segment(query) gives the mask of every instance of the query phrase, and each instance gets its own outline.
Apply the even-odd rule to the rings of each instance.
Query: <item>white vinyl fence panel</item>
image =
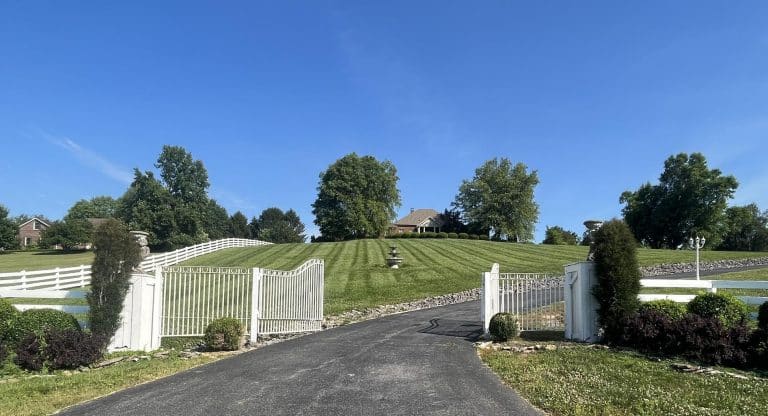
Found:
[[[671,279],[640,279],[641,287],[650,288],[673,288],[704,289],[715,294],[718,289],[739,289],[762,290],[768,290],[768,281],[751,281],[729,280],[693,280]],[[666,299],[682,303],[686,303],[692,300],[696,296],[693,294],[641,294],[637,297],[643,302],[655,300]],[[764,296],[736,296],[747,304],[758,305],[768,301],[768,297]]]
[[[23,270],[18,272],[0,273],[0,289],[20,289],[24,290],[41,289],[48,289],[61,290],[82,287],[90,284],[91,272],[91,265],[81,265],[75,267],[30,271]],[[227,238],[194,245],[166,253],[152,254],[142,261],[140,267],[144,272],[152,274],[156,268],[174,265],[193,258],[220,250],[230,248],[250,247],[273,244],[265,241],[247,239]]]

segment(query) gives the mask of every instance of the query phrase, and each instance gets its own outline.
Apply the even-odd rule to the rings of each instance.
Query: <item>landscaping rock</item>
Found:
[[[719,269],[727,269],[752,266],[768,266],[768,257],[755,258],[732,260],[722,260],[700,263],[700,270],[705,271]],[[695,272],[696,268],[695,263],[674,263],[643,267],[640,268],[643,277],[649,277],[673,274],[682,273]]]
[[[555,345],[553,344],[549,344],[544,347],[544,349],[547,351],[554,351],[558,349],[559,348]]]
[[[102,361],[98,363],[94,364],[91,365],[91,368],[100,368],[109,366],[118,363],[127,359],[128,357],[123,356],[125,357],[119,357]]]

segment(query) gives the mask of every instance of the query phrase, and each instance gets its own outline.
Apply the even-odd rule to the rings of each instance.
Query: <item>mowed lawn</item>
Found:
[[[502,272],[532,272],[563,273],[563,265],[585,259],[587,247],[503,243],[486,241],[443,239],[398,239],[394,240],[360,240],[335,243],[289,244],[223,250],[185,262],[184,265],[247,267],[259,267],[282,270],[291,270],[310,258],[325,259],[325,314],[333,314],[348,310],[401,302],[476,288],[481,285],[481,273],[490,270],[492,263],[500,263]],[[667,263],[690,262],[694,255],[689,251],[656,250],[642,249],[638,251],[641,265]],[[767,253],[719,252],[707,251],[702,253],[702,261],[722,259],[768,256]],[[400,269],[395,270],[387,268],[385,261],[391,244],[396,244],[404,262]]]
[[[58,267],[62,268],[79,266],[92,264],[94,255],[92,251],[80,251],[67,253],[59,250],[32,250],[28,251],[17,251],[0,254],[0,273],[9,272],[40,270],[52,269]]]

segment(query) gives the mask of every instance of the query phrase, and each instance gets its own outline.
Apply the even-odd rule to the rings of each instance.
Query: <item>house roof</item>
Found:
[[[442,223],[440,216],[440,213],[433,209],[416,209],[411,211],[408,215],[395,222],[395,225],[406,226],[440,226],[438,225],[426,225],[429,223]]]
[[[18,228],[20,228],[27,224],[36,220],[41,223],[47,227],[50,227],[50,224],[48,222],[37,217],[34,217],[19,225]]]

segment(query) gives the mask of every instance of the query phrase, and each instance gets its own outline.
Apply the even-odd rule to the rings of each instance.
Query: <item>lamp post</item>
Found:
[[[704,247],[705,242],[705,238],[703,237],[696,236],[695,239],[692,236],[689,240],[689,244],[690,248],[696,250],[696,280],[700,280],[699,257],[699,250]]]

